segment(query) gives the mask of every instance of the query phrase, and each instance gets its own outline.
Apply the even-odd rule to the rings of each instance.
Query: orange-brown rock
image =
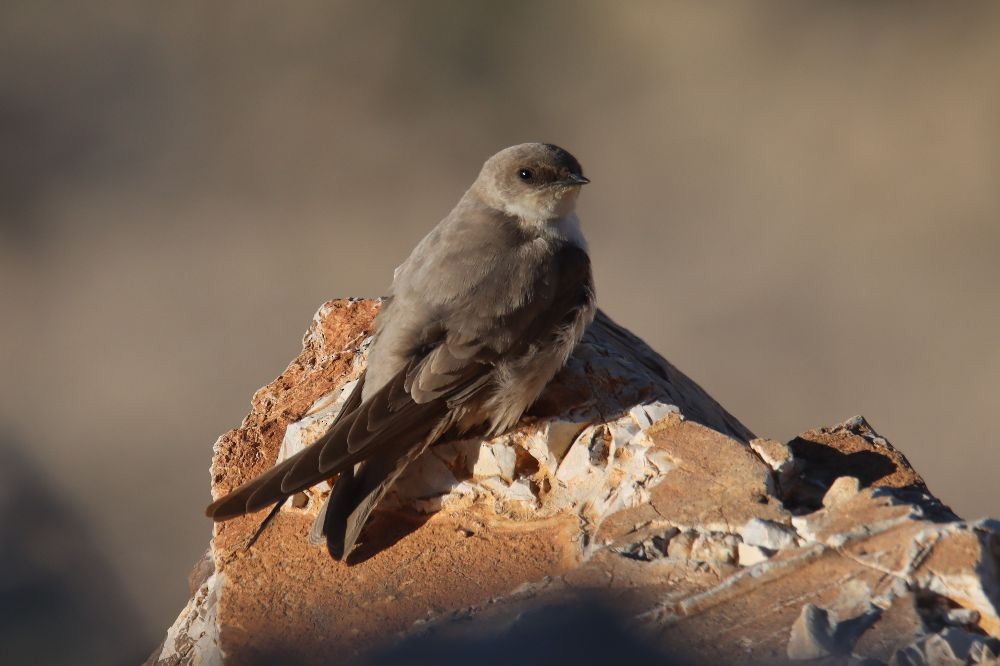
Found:
[[[262,516],[250,516],[218,525],[191,599],[150,663],[341,663],[355,659],[399,660],[437,644],[510,649],[520,627],[560,637],[555,621],[575,614],[538,611],[549,608],[579,609],[581,598],[604,605],[615,619],[645,637],[644,649],[689,663],[784,663],[806,658],[828,663],[988,663],[1000,646],[1000,538],[993,522],[965,523],[934,499],[907,460],[859,416],[837,427],[807,432],[787,445],[755,437],[696,384],[601,313],[569,363],[517,430],[494,439],[445,442],[431,448],[401,479],[365,533],[357,564],[332,562],[323,548],[308,545],[307,532],[328,485],[295,497],[251,548],[245,547]],[[335,415],[349,386],[362,370],[378,301],[346,300],[324,304],[306,335],[303,351],[280,377],[257,393],[243,425],[218,439],[212,467],[212,491],[216,497],[312,442]],[[579,630],[562,640],[584,641]]]

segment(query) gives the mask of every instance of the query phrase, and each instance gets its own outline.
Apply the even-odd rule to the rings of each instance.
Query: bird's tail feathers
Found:
[[[329,553],[336,560],[346,559],[355,548],[362,531],[374,509],[408,464],[427,448],[426,439],[424,444],[393,454],[370,459],[355,469],[345,471],[338,479],[326,505],[323,528]]]

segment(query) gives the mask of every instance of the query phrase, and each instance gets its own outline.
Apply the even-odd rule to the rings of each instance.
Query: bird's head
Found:
[[[567,151],[552,144],[534,143],[524,143],[504,149],[486,161],[473,187],[487,204],[510,215],[529,221],[545,221],[562,217],[573,211],[580,187],[590,181],[582,174],[581,166],[575,157]]]

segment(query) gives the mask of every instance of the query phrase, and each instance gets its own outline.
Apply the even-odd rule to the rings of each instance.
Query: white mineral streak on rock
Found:
[[[739,531],[744,544],[761,547],[771,551],[775,551],[796,545],[796,534],[790,529],[782,525],[769,521],[754,518],[748,521]]]
[[[629,410],[629,414],[640,429],[645,429],[652,425],[657,419],[651,419],[648,412],[640,405],[636,405]]]
[[[446,494],[459,483],[453,472],[439,457],[432,455],[425,455],[420,457],[412,463],[412,473],[408,474],[397,482],[397,492],[414,499],[425,499]]]
[[[525,449],[537,460],[551,470],[558,466],[558,462],[565,457],[566,453],[582,431],[588,424],[584,422],[580,422],[560,420],[548,420],[539,426],[537,437],[529,438],[524,444]]]
[[[224,661],[224,656],[220,648],[217,621],[217,608],[220,592],[224,583],[224,574],[216,572],[211,574],[195,593],[168,631],[163,645],[159,653],[150,658],[151,663],[179,663],[197,666],[221,666]]]
[[[517,456],[515,447],[502,444],[496,444],[489,447],[492,451],[498,470],[498,476],[508,483],[514,482],[515,472],[515,465]]]
[[[479,449],[472,472],[473,476],[479,478],[487,478],[496,476],[500,476],[501,472],[500,466],[497,460],[492,446],[484,446]]]
[[[497,499],[507,502],[525,502],[533,507],[538,504],[538,500],[527,481],[523,479],[519,479],[514,482],[509,484],[497,477],[491,477],[481,481],[480,486],[494,495]]]
[[[649,419],[650,423],[655,423],[661,420],[670,414],[676,414],[680,415],[680,410],[676,405],[657,401],[650,403],[646,403],[640,406]]]
[[[588,428],[571,446],[563,459],[557,468],[556,479],[563,484],[569,484],[586,475],[592,471],[591,459],[589,447],[593,442],[594,431]]]

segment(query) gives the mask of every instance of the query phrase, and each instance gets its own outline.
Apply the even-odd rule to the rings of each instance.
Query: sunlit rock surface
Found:
[[[241,664],[285,660],[311,664],[396,658],[435,644],[513,649],[518,631],[534,629],[561,637],[546,609],[604,603],[631,638],[609,631],[607,640],[638,641],[645,652],[678,663],[782,663],[807,659],[823,663],[963,664],[995,662],[1000,631],[1000,539],[993,521],[963,522],[933,497],[905,458],[859,416],[836,427],[807,432],[788,444],[757,438],[687,377],[605,316],[600,314],[572,359],[518,429],[497,438],[442,442],[425,453],[398,482],[367,530],[353,566],[331,561],[323,548],[309,545],[307,533],[329,485],[325,483],[292,499],[252,548],[245,548],[262,514],[219,524],[205,560],[195,570],[192,598],[149,663]],[[314,441],[335,416],[364,363],[378,301],[340,300],[323,305],[305,337],[303,352],[276,381],[257,392],[243,425],[218,439],[212,467],[212,492],[217,497]]]

